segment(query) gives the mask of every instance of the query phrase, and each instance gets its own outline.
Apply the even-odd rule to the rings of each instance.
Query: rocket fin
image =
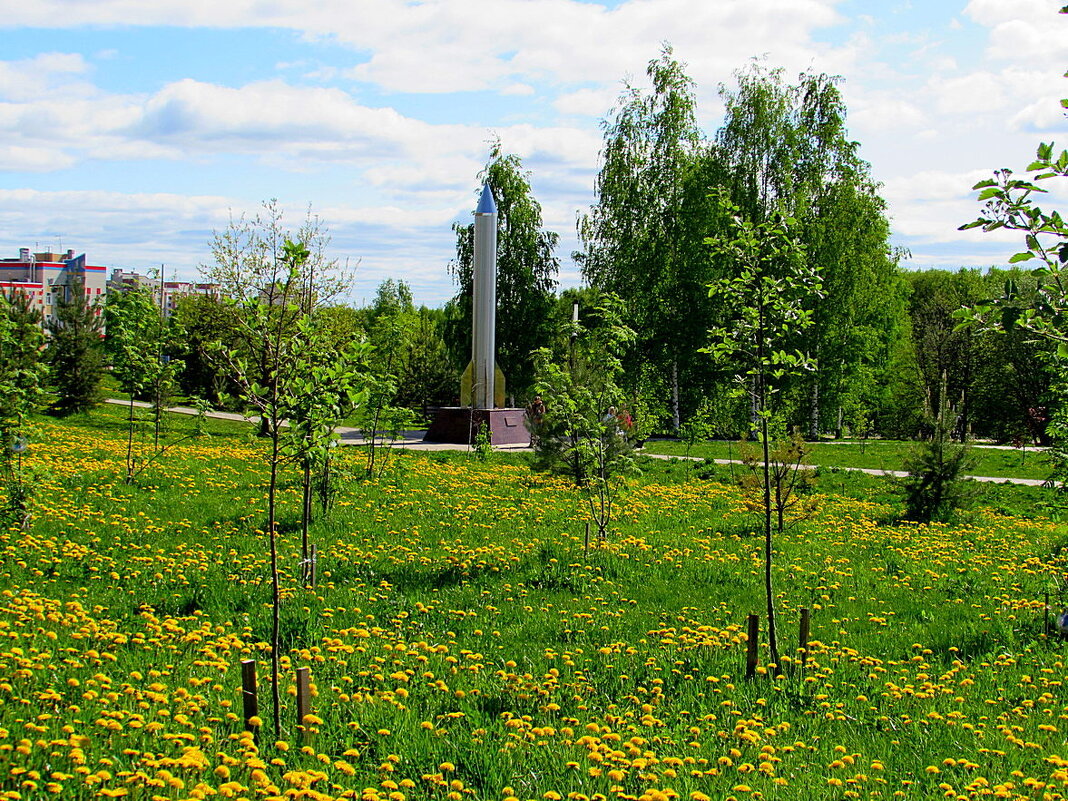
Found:
[[[504,373],[496,362],[494,364],[494,405],[498,408],[504,408],[506,396],[506,385]]]
[[[468,362],[466,367],[462,374],[460,381],[460,406],[473,406],[473,377],[474,365],[473,360]]]

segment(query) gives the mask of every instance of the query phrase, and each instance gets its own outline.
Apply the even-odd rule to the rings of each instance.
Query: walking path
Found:
[[[425,442],[422,438],[425,432],[421,430],[400,431],[397,438],[375,437],[376,444],[407,450],[426,451],[470,450],[470,446],[460,444]],[[1007,477],[969,476],[965,478],[981,482],[1002,483],[1030,486],[1041,486],[1046,482],[1041,479]],[[370,444],[359,428],[341,426],[336,429],[341,444],[357,446]],[[905,471],[874,469],[853,467],[829,468],[857,472],[875,476],[887,476],[902,478],[908,475]],[[255,423],[260,419],[255,416],[250,417],[231,412],[209,411],[204,414],[208,417],[239,422]],[[668,460],[675,459],[694,461],[703,461],[702,457],[645,454],[653,458]],[[200,411],[191,407],[177,406],[167,408],[168,412],[198,416]],[[494,445],[494,450],[513,452],[529,451],[530,447],[521,445]],[[741,464],[740,460],[714,459],[716,465]],[[130,400],[108,399],[107,403],[129,407]],[[150,408],[151,404],[134,400],[134,406],[140,408]],[[1007,449],[1013,446],[988,446],[981,447]],[[804,466],[808,469],[816,469],[817,466]]]

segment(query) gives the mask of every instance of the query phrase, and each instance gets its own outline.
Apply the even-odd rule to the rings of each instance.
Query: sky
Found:
[[[547,228],[560,234],[561,288],[583,281],[573,261],[576,218],[592,204],[605,121],[628,84],[647,89],[646,66],[668,42],[696,85],[699,122],[709,137],[721,124],[720,86],[733,87],[734,73],[756,58],[794,78],[805,69],[840,76],[849,130],[889,206],[894,246],[907,250],[906,269],[1002,266],[1020,246],[1015,234],[956,230],[980,212],[971,186],[997,168],[1025,169],[1041,141],[1068,145],[1059,99],[1068,96],[1068,15],[1058,15],[1059,0],[384,0],[0,0],[0,257],[16,257],[19,248],[85,251],[91,264],[144,272],[165,264],[167,275],[196,281],[214,231],[276,197],[295,229],[310,208],[333,237],[328,253],[356,270],[350,301],[369,303],[379,283],[390,277],[408,282],[418,303],[438,307],[456,292],[447,268],[455,250],[454,222],[469,222],[477,200],[478,178],[494,139],[523,161]],[[1068,208],[1068,190],[1060,187],[1042,200],[1050,208]]]

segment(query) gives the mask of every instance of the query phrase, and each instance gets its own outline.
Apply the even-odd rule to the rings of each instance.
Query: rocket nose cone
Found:
[[[495,214],[497,211],[493,196],[492,191],[488,183],[485,183],[476,210],[476,214]]]

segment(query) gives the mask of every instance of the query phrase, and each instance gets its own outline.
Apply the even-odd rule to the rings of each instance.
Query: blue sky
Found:
[[[195,279],[213,230],[225,226],[230,214],[254,213],[262,200],[277,197],[295,227],[310,204],[333,234],[331,254],[357,265],[353,301],[370,299],[378,283],[389,276],[410,282],[417,301],[437,306],[454,293],[446,267],[455,247],[450,224],[470,217],[490,138],[522,157],[549,228],[561,234],[562,286],[582,281],[571,260],[576,215],[593,203],[601,124],[627,80],[644,87],[644,68],[667,40],[696,82],[701,123],[710,136],[721,121],[717,87],[754,56],[793,75],[808,68],[842,76],[850,129],[890,205],[895,244],[911,251],[908,267],[1001,265],[1015,250],[1015,237],[956,231],[978,211],[970,186],[997,166],[1024,167],[1040,140],[1068,144],[1058,99],[1068,95],[1068,16],[1057,15],[1061,0],[889,0],[585,0],[272,0],[233,0],[221,6],[204,0],[0,0],[4,50],[0,70],[0,255],[15,255],[19,246],[73,248],[97,264],[142,270],[166,263],[168,273]],[[1064,208],[1068,193],[1057,190],[1048,205]]]

